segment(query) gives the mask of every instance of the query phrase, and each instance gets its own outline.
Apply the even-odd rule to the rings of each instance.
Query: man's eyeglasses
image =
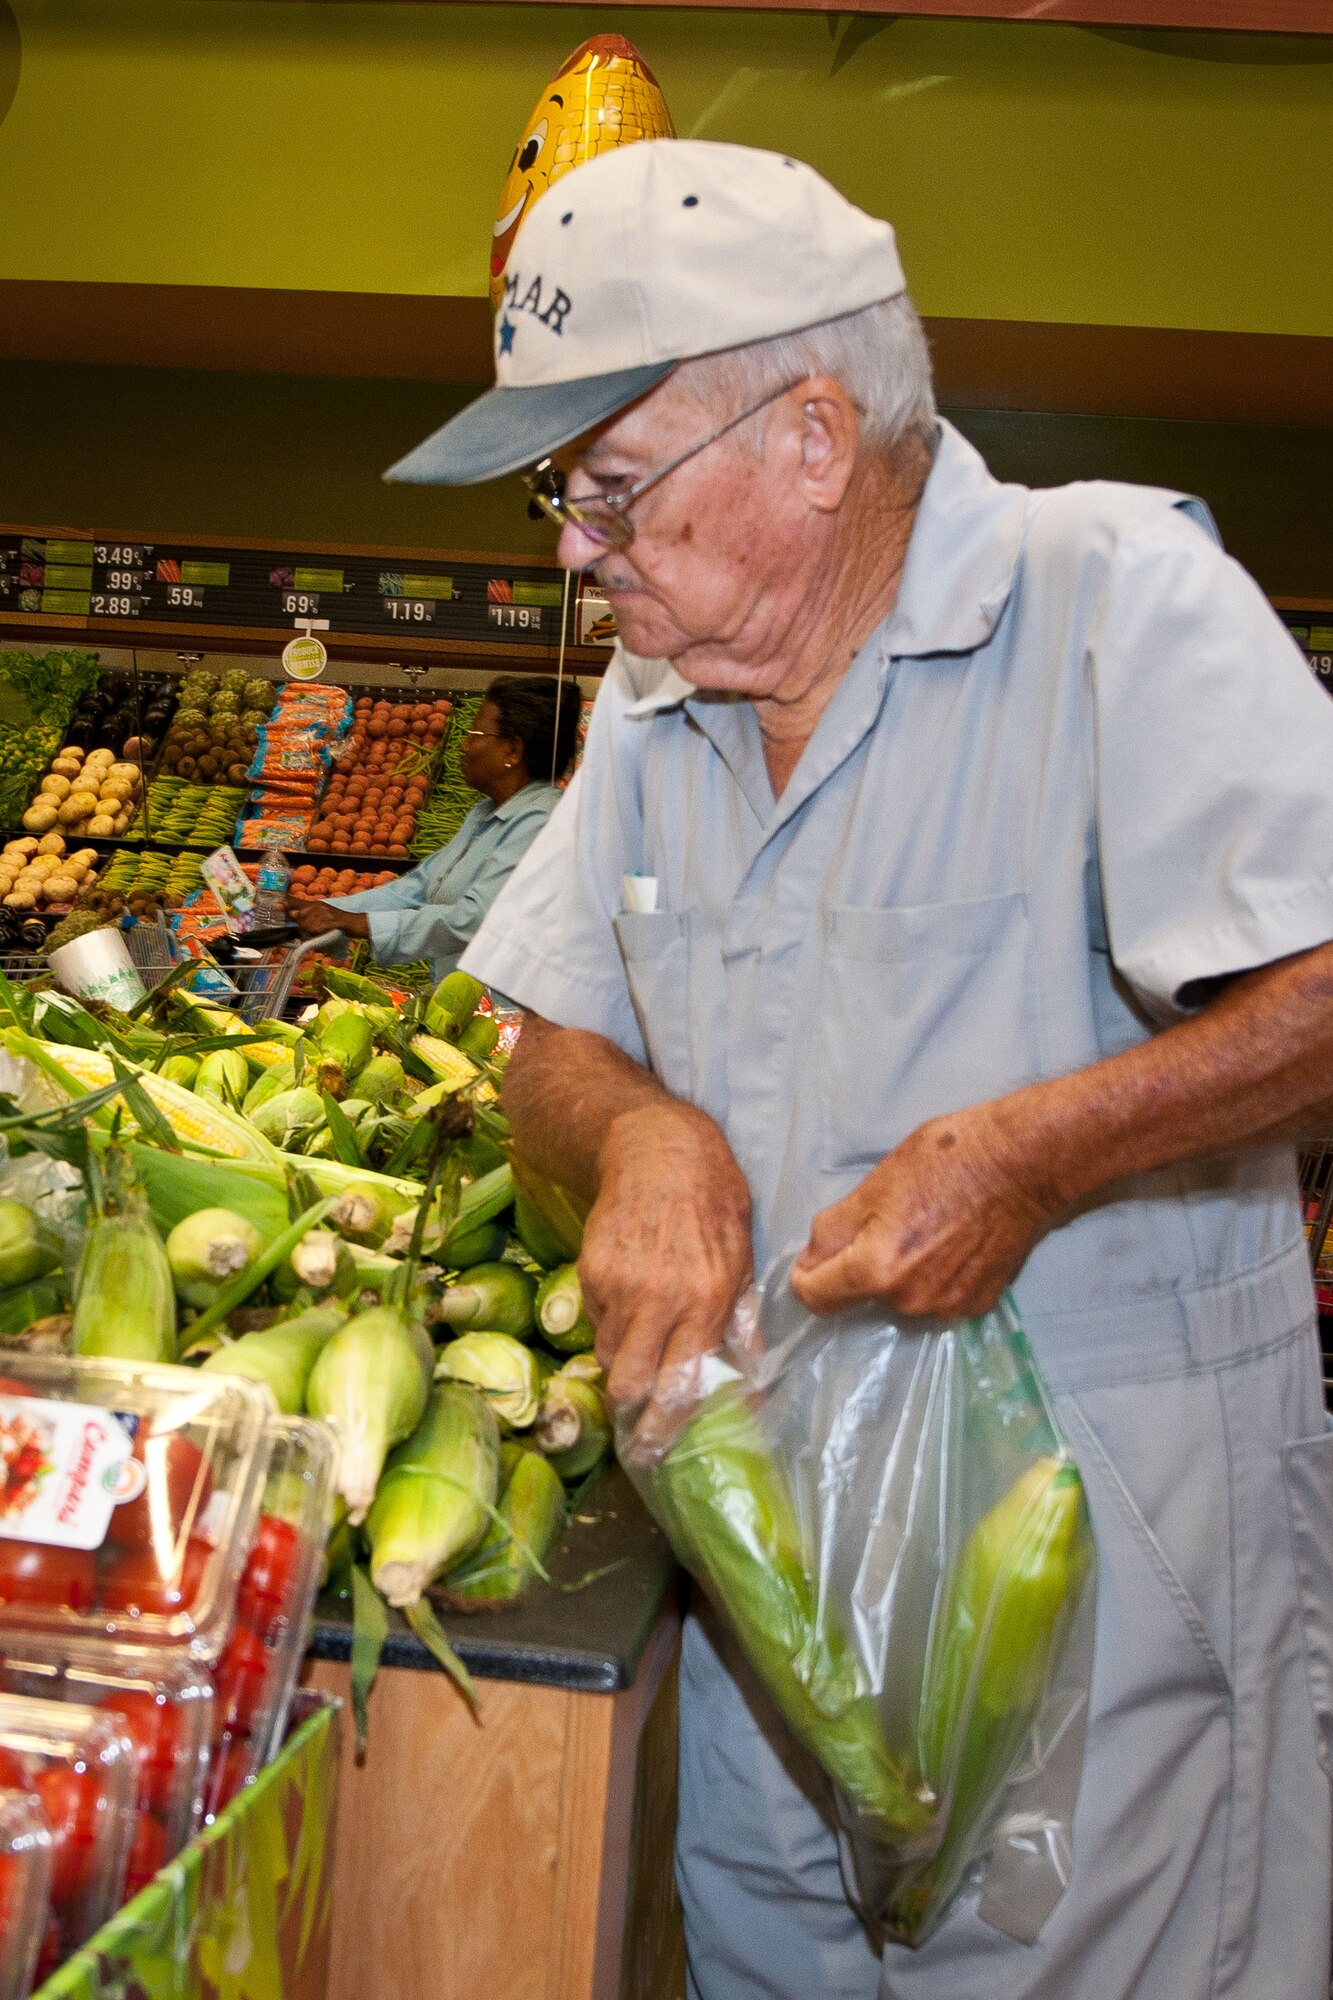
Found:
[[[565,494],[566,474],[548,458],[523,477],[530,493],[529,512],[534,518],[546,517],[561,527],[573,523],[589,538],[609,548],[624,549],[634,539],[635,525],[628,513],[631,506],[672,473],[747,420],[796,387],[802,377],[773,390],[686,451],[618,493],[570,499]]]

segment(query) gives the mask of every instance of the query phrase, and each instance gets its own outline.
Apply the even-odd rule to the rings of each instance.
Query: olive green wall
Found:
[[[1333,335],[1333,259],[1326,255],[1333,129],[1333,44],[1296,38],[1126,34],[1061,27],[814,14],[207,0],[0,0],[0,277],[480,295],[499,184],[532,101],[565,54],[588,33],[614,28],[632,35],[656,70],[680,132],[793,150],[812,160],[856,200],[897,222],[914,291],[927,314]]]
[[[381,469],[473,392],[409,383],[0,363],[0,519],[109,534],[148,533],[479,550],[549,553],[553,537],[526,517],[524,492],[513,480],[461,492],[383,485]],[[1002,476],[1040,485],[1077,477],[1111,477],[1171,486],[1201,493],[1214,509],[1229,546],[1273,594],[1333,599],[1333,430],[964,411],[954,417]]]

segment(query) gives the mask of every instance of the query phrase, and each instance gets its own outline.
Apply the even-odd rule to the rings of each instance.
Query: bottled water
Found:
[[[287,895],[290,881],[290,870],[285,856],[280,848],[270,847],[263,854],[259,864],[252,924],[256,931],[285,924]]]

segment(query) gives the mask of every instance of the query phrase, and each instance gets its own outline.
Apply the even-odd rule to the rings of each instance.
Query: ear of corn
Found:
[[[292,1089],[295,1083],[294,1065],[291,1059],[290,1050],[286,1050],[284,1060],[262,1071],[245,1096],[242,1105],[243,1115],[248,1119],[272,1098]]]
[[[537,1325],[548,1344],[561,1354],[575,1354],[589,1351],[595,1346],[595,1332],[584,1310],[581,1288],[576,1265],[564,1264],[549,1272],[538,1288],[535,1304]]]
[[[453,1380],[467,1382],[479,1390],[500,1420],[518,1431],[530,1427],[536,1418],[545,1375],[539,1357],[520,1341],[500,1332],[474,1331],[446,1344],[435,1363],[435,1381]]]
[[[499,1028],[493,1017],[486,1015],[477,1015],[469,1022],[458,1038],[458,1045],[461,1051],[479,1061],[486,1061],[494,1052],[499,1040]]]
[[[447,1264],[462,1271],[481,1263],[499,1260],[506,1247],[507,1233],[502,1223],[494,1221],[483,1221],[474,1225],[460,1235],[456,1229],[451,1233],[440,1253]]]
[[[564,1531],[567,1515],[564,1487],[554,1467],[536,1451],[508,1448],[509,1464],[502,1463],[503,1483],[495,1520],[474,1553],[445,1579],[446,1600],[454,1609],[465,1610],[500,1605],[517,1597],[537,1573]]]
[[[256,1228],[265,1243],[275,1240],[286,1229],[290,1220],[285,1177],[280,1168],[254,1171],[249,1163],[244,1166],[224,1161],[203,1161],[185,1154],[170,1154],[145,1143],[132,1141],[127,1145],[156,1223],[165,1236],[199,1209],[218,1204],[234,1211]]]
[[[534,1258],[548,1269],[576,1260],[580,1252],[587,1205],[524,1161],[511,1145],[509,1149],[514,1179],[515,1229]]]
[[[372,1025],[359,1013],[350,1008],[319,1029],[317,1039],[320,1053],[317,1067],[319,1086],[336,1098],[345,1097],[353,1080],[372,1056],[374,1043]]]
[[[241,1051],[251,1076],[261,1077],[276,1066],[286,1065],[291,1067],[293,1044],[285,1040],[270,1039],[262,1041],[249,1041]]]
[[[253,1126],[226,1105],[198,1097],[158,1074],[125,1060],[124,1067],[136,1076],[181,1143],[228,1157],[272,1161],[273,1150]],[[100,1052],[63,1047],[57,1052],[17,1030],[7,1030],[3,1039],[11,1054],[28,1059],[63,1099],[74,1099],[114,1083],[116,1072],[110,1057]],[[94,1115],[101,1126],[110,1126],[114,1112],[119,1111],[122,1131],[137,1129],[127,1107],[117,1099]]]
[[[356,1096],[375,1105],[383,1104],[399,1095],[403,1091],[404,1073],[401,1061],[394,1054],[382,1054],[371,1058],[356,1077]]]
[[[280,1411],[293,1416],[302,1413],[310,1374],[318,1357],[347,1316],[343,1308],[323,1304],[273,1326],[218,1347],[202,1364],[210,1372],[240,1375],[266,1385],[274,1395]]]
[[[390,1459],[367,1519],[372,1580],[391,1605],[402,1608],[417,1602],[433,1578],[476,1546],[486,1531],[496,1498],[499,1450],[496,1418],[474,1390],[453,1381],[435,1389],[419,1426]]]
[[[120,1212],[95,1216],[90,1224],[75,1283],[72,1342],[76,1354],[149,1362],[174,1361],[176,1348],[176,1302],[172,1276],[164,1248],[144,1201],[128,1189],[122,1196]]]
[[[612,1432],[609,1407],[601,1385],[561,1370],[552,1375],[544,1387],[534,1430],[534,1441],[562,1479],[572,1481],[584,1478],[611,1453]]]
[[[389,1448],[410,1434],[423,1414],[428,1399],[433,1350],[422,1326],[395,1307],[379,1306],[357,1314],[341,1326],[316,1359],[307,1387],[306,1402],[310,1414],[332,1420],[339,1436],[338,1490],[347,1502],[349,1518],[356,1525],[366,1518]]]
[[[200,1069],[202,1059],[185,1053],[180,1053],[164,1059],[157,1071],[158,1075],[186,1089],[192,1089]]]
[[[181,1291],[194,1284],[224,1280],[251,1264],[265,1246],[262,1234],[242,1214],[226,1208],[213,1206],[199,1209],[176,1224],[166,1239],[166,1252],[176,1286]]]
[[[63,1245],[55,1232],[24,1204],[0,1197],[0,1287],[6,1288],[31,1282],[47,1275],[59,1267],[63,1259]]]
[[[533,1335],[535,1284],[526,1271],[511,1263],[495,1262],[473,1266],[462,1281],[441,1291],[435,1303],[433,1317],[460,1331],[483,1330],[500,1332],[524,1341]]]
[[[426,1020],[429,1032],[454,1041],[471,1020],[483,993],[482,983],[472,976],[457,970],[448,974],[439,982],[428,1003]]]
[[[868,1829],[895,1846],[923,1835],[931,1828],[935,1802],[930,1792],[888,1748],[875,1702],[862,1685],[855,1654],[831,1607],[821,1600],[816,1574],[786,1483],[739,1389],[728,1384],[707,1397],[664,1458],[652,1492],[677,1553],[729,1618],[757,1671],[794,1733],[810,1749],[861,1815]]]
[[[476,1082],[480,1073],[473,1062],[442,1036],[429,1032],[418,1032],[411,1039],[411,1049],[451,1091],[465,1088]]]
[[[249,1073],[245,1057],[238,1049],[214,1049],[203,1056],[193,1088],[196,1095],[227,1105],[243,1099],[249,1087]]]

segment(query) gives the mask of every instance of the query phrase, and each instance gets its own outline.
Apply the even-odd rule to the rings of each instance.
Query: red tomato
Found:
[[[262,1639],[247,1627],[237,1625],[219,1661],[216,1676],[216,1724],[219,1731],[249,1732],[262,1706],[272,1657]]]
[[[242,1788],[250,1775],[250,1766],[254,1756],[253,1746],[246,1737],[224,1735],[212,1756],[206,1788],[205,1820],[211,1822]]]
[[[114,1509],[106,1540],[123,1548],[144,1549],[177,1545],[183,1535],[191,1534],[212,1493],[212,1472],[199,1447],[187,1436],[178,1432],[156,1433],[145,1423],[136,1436],[133,1455],[144,1467],[146,1483],[142,1494]]]
[[[208,1544],[199,1540],[188,1541],[176,1573],[163,1576],[152,1550],[125,1549],[108,1564],[101,1577],[100,1601],[108,1611],[163,1615],[190,1608],[196,1600],[214,1552]]]
[[[53,1836],[51,1900],[58,1905],[74,1901],[86,1888],[96,1864],[99,1834],[107,1804],[99,1774],[82,1765],[53,1764],[38,1774],[34,1784]]]
[[[4,1746],[0,1746],[0,1787],[28,1792],[31,1787],[31,1782],[26,1768],[18,1753]]]
[[[86,1551],[0,1537],[0,1604],[34,1604],[54,1607],[65,1606],[81,1612],[91,1609],[96,1599],[96,1570],[93,1555]]]
[[[139,1756],[138,1803],[141,1809],[169,1812],[175,1800],[180,1731],[178,1711],[170,1701],[157,1699],[149,1690],[127,1690],[104,1696],[99,1705],[113,1712],[124,1733],[131,1739]]]
[[[262,1515],[239,1587],[236,1613],[240,1621],[262,1635],[267,1632],[273,1621],[288,1611],[302,1552],[302,1537],[293,1525],[277,1516]]]
[[[136,1894],[152,1879],[165,1864],[168,1858],[166,1830],[151,1813],[141,1811],[138,1816],[129,1858],[126,1882],[126,1898]]]
[[[66,1954],[62,1940],[58,1921],[55,1916],[50,1916],[37,1959],[35,1978],[37,1984],[44,1982],[62,1961]]]
[[[29,1385],[15,1378],[5,1375],[0,1375],[0,1395],[9,1396],[21,1396],[26,1397],[35,1395],[36,1391]]]

